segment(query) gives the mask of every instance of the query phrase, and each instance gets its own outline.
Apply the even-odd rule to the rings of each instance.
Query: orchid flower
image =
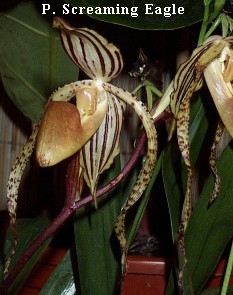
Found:
[[[141,120],[147,135],[148,148],[144,163],[131,193],[123,207],[116,222],[116,233],[120,243],[124,258],[127,251],[124,224],[126,212],[141,196],[149,181],[156,161],[157,151],[156,130],[151,116],[145,106],[135,96],[124,90],[107,83],[113,78],[120,74],[123,67],[123,63],[120,50],[94,31],[86,28],[76,29],[60,18],[55,17],[53,25],[60,30],[61,38],[66,52],[73,61],[91,79],[70,83],[56,90],[50,97],[40,123],[34,129],[32,134],[15,163],[9,177],[7,194],[9,211],[11,218],[11,226],[16,237],[16,211],[19,184],[27,162],[35,147],[37,161],[41,167],[51,166],[80,151],[80,166],[85,180],[89,187],[94,199],[99,176],[104,170],[109,168],[114,158],[119,152],[119,139],[125,103],[129,104],[135,111]],[[17,238],[15,239],[13,254],[17,243]],[[10,266],[8,261],[6,269]],[[69,101],[75,100],[74,104]]]
[[[169,86],[153,115],[153,119],[157,117],[167,108],[170,108],[176,122],[177,129],[178,143],[188,171],[188,176],[186,196],[186,206],[184,207],[183,218],[188,220],[191,208],[191,192],[192,170],[190,161],[189,142],[189,132],[188,128],[189,122],[189,118],[190,100],[194,92],[199,89],[202,85],[204,78],[208,87],[219,114],[221,121],[232,137],[233,135],[233,123],[232,110],[233,106],[232,97],[233,93],[232,88],[231,81],[233,77],[232,56],[232,52],[231,47],[233,43],[233,37],[223,38],[219,36],[212,36],[201,46],[195,49],[193,53],[189,59],[181,65],[174,79]],[[217,143],[221,135],[221,123],[220,121],[213,146],[212,156]],[[211,156],[210,163],[212,170],[216,171],[215,161]],[[218,195],[216,189],[213,193],[214,196]],[[217,173],[215,176],[218,178]]]
[[[220,117],[210,155],[209,163],[212,171],[215,177],[215,182],[213,191],[209,201],[210,206],[217,196],[220,186],[220,178],[216,166],[216,158],[215,153],[217,144],[220,140],[224,126],[233,137],[233,91],[231,83],[233,79],[233,71],[232,60],[233,52],[231,48],[233,43],[233,37],[223,38],[219,36],[213,36],[208,38],[203,45],[195,49],[190,58],[180,66],[173,81],[171,83],[161,100],[153,116],[155,118],[159,116],[165,109],[170,108],[173,115],[177,130],[178,145],[182,154],[187,170],[187,177],[186,192],[179,231],[179,249],[183,256],[185,266],[186,260],[184,240],[184,233],[188,223],[191,213],[192,204],[191,203],[191,190],[193,174],[190,158],[189,135],[189,125],[190,101],[194,92],[202,86],[204,78],[216,107]],[[183,268],[179,274],[180,282],[182,282]]]

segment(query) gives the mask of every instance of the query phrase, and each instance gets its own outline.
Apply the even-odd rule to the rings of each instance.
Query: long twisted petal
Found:
[[[227,41],[223,40],[209,40],[204,45],[197,48],[186,62],[181,65],[173,81],[173,91],[169,92],[170,98],[170,107],[176,121],[177,127],[177,134],[179,147],[183,157],[187,170],[187,178],[186,191],[179,230],[179,250],[183,259],[183,264],[179,276],[179,282],[182,287],[182,281],[183,273],[186,263],[186,257],[184,241],[184,234],[191,212],[191,190],[193,174],[192,171],[192,167],[190,158],[189,135],[189,125],[190,101],[195,90],[199,89],[203,78],[203,70],[218,57],[226,45]],[[169,100],[167,97],[163,97],[160,104],[164,107],[159,109],[161,112],[167,104]],[[218,176],[216,172],[214,176]],[[216,183],[219,181],[216,178]]]
[[[12,247],[12,252],[6,263],[4,273],[7,274],[12,256],[14,255],[18,242],[17,232],[16,227],[16,212],[18,195],[18,191],[21,179],[26,166],[35,146],[36,138],[38,131],[38,125],[35,125],[32,133],[20,154],[17,157],[12,167],[9,177],[7,185],[7,194],[8,210],[10,218],[10,224],[14,238],[13,249]]]
[[[106,83],[102,83],[103,88],[117,97],[124,101],[132,107],[138,115],[141,120],[146,132],[148,145],[147,149],[147,153],[143,165],[130,195],[123,206],[115,224],[115,230],[116,234],[121,246],[122,250],[122,264],[123,272],[125,271],[126,261],[127,247],[125,231],[125,219],[127,211],[135,204],[142,195],[151,178],[152,173],[157,159],[157,135],[153,120],[148,111],[142,103],[142,102],[137,100],[136,96],[135,96],[128,92],[114,86]]]

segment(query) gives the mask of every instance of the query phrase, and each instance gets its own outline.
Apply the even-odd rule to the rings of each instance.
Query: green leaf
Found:
[[[201,292],[201,295],[219,295],[221,291],[221,288],[208,288],[210,289],[206,289]],[[233,287],[229,287],[227,291],[226,295],[232,295],[233,293]]]
[[[0,14],[0,33],[1,37],[0,44],[0,71],[2,81],[8,95],[22,112],[34,122],[38,121],[48,98],[52,91],[66,83],[77,80],[78,74],[78,69],[70,60],[64,51],[62,47],[57,30],[51,28],[51,23],[41,15],[32,1],[23,1],[17,5],[14,9]]]
[[[60,263],[54,271],[47,282],[44,286],[42,290],[40,291],[40,295],[54,295],[54,294],[58,295],[67,294],[71,295],[76,294],[76,291],[74,279],[74,275],[72,270],[71,255],[70,250],[69,252],[68,250],[66,254]]]
[[[119,287],[120,273],[120,250],[114,231],[115,221],[120,211],[122,204],[122,196],[120,188],[115,188],[99,200],[97,209],[92,205],[79,211],[76,216],[77,219],[75,223],[75,235],[81,290],[81,295],[87,295],[100,294],[109,295],[118,294],[116,288]],[[102,175],[102,180],[107,183],[120,172],[120,167],[119,156],[115,160],[114,165],[107,172]]]
[[[233,188],[233,184],[232,180],[233,174],[232,169],[226,169],[226,167],[231,167],[233,164],[233,154],[232,143],[227,146],[219,160],[217,165],[221,180],[221,185],[219,195],[213,204],[208,209],[208,202],[213,189],[213,177],[211,176],[205,186],[191,216],[191,218],[186,231],[185,238],[189,268],[193,283],[195,294],[199,294],[206,281],[215,268],[226,246],[233,235],[233,220],[232,216],[233,208],[233,200],[232,196]]]
[[[121,4],[116,0],[112,0],[111,3],[107,0],[90,0],[86,1],[82,0],[66,0],[66,2],[76,7],[94,7],[93,13],[87,15],[93,18],[104,21],[139,29],[160,30],[175,29],[188,26],[202,20],[203,14],[203,0],[156,0],[149,2],[146,0],[141,1],[124,0]],[[115,10],[115,14],[105,13],[94,13],[98,7],[113,7]],[[122,13],[122,7],[129,7],[128,13]],[[180,7],[184,8],[184,13],[179,15],[178,10],[179,6]],[[135,16],[133,16],[133,10],[135,6]],[[69,13],[71,13],[71,7],[68,7]],[[167,7],[167,13],[164,12],[165,7]],[[82,11],[86,14],[86,9]],[[115,8],[118,7],[118,10]]]
[[[17,220],[17,229],[19,237],[19,243],[17,248],[16,253],[11,262],[11,266],[13,266],[25,250],[34,239],[38,235],[46,228],[49,223],[48,219],[43,217],[39,217],[34,219],[21,219]],[[12,284],[8,293],[10,295],[16,294],[16,292],[22,285],[27,278],[33,267],[39,258],[43,251],[48,245],[52,239],[48,239],[44,244],[40,246],[36,253],[32,256],[28,262],[19,274],[13,284]],[[7,234],[4,240],[4,251],[5,255],[4,256],[6,260],[8,258],[12,248],[13,242],[13,238],[12,234],[10,230],[8,230]],[[3,275],[4,265],[3,260],[1,260],[0,269],[0,281],[3,282]],[[3,247],[3,245],[0,246]]]

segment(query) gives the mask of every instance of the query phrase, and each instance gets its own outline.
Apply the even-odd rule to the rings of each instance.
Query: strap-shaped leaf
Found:
[[[55,16],[53,26],[60,29],[62,41],[65,49],[68,54],[75,64],[85,72],[90,78],[99,80],[107,82],[109,81],[120,73],[123,67],[123,63],[120,51],[117,47],[111,43],[108,43],[108,41],[100,35],[94,31],[86,28],[82,28],[78,29],[72,27],[66,22],[62,19]]]
[[[99,175],[105,170],[109,168],[112,163],[114,159],[119,153],[119,138],[122,125],[123,117],[123,113],[125,108],[125,104],[120,100],[113,95],[108,92],[108,109],[104,119],[102,123],[97,131],[90,139],[81,150],[80,157],[80,164],[84,169],[84,177],[89,187],[95,200],[95,193],[98,182]]]

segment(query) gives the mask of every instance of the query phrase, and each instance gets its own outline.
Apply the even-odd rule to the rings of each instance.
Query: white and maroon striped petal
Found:
[[[92,30],[86,28],[82,28],[78,29],[72,27],[66,22],[62,19],[58,17],[54,18],[53,26],[60,29],[61,36],[64,47],[66,51],[75,64],[80,68],[92,79],[99,80],[107,82],[118,75],[121,71],[123,67],[123,63],[120,51],[117,47],[111,43],[108,43],[108,41],[96,32]]]
[[[90,139],[81,150],[80,159],[80,164],[84,169],[84,176],[85,180],[89,187],[94,198],[95,198],[95,193],[98,182],[99,175],[105,170],[108,169],[113,162],[114,158],[119,154],[119,138],[122,125],[123,118],[123,114],[125,107],[125,103],[124,103],[112,94],[108,93],[108,103],[108,110],[102,123],[97,131]]]

